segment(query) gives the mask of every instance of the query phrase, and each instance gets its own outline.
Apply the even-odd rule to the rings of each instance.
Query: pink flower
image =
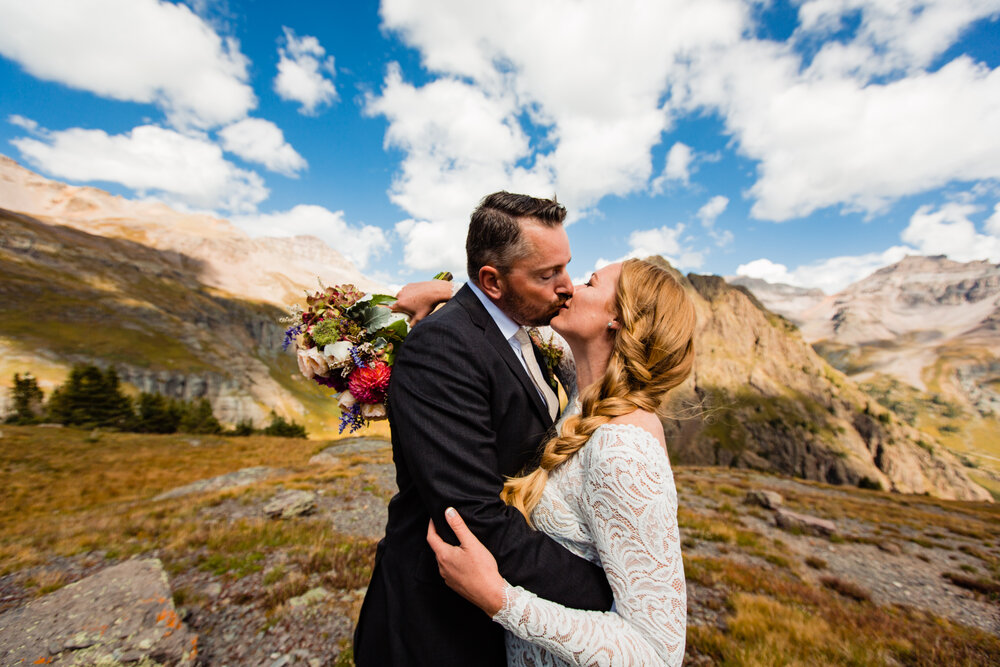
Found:
[[[366,367],[357,369],[351,374],[348,384],[351,394],[360,402],[364,404],[376,404],[384,401],[391,373],[389,365],[381,361],[374,361]]]

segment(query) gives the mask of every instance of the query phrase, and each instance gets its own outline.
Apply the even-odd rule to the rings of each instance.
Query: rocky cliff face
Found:
[[[181,253],[154,249],[133,241],[94,235],[69,227],[47,224],[28,216],[0,209],[0,344],[7,353],[0,369],[7,376],[28,370],[57,382],[63,379],[51,367],[66,369],[75,362],[115,366],[123,380],[141,391],[156,391],[175,398],[210,398],[219,419],[230,424],[246,418],[262,424],[272,409],[303,422],[317,431],[332,428],[334,413],[320,389],[301,379],[291,356],[281,351],[283,332],[278,320],[283,311],[272,305],[238,299],[197,280],[202,263]]]
[[[690,275],[683,279],[698,310],[697,353],[694,376],[672,396],[663,413],[672,459],[679,463],[710,464],[772,470],[832,483],[876,487],[908,493],[926,493],[947,498],[989,500],[991,495],[971,481],[959,462],[928,435],[918,431],[859,390],[854,383],[823,360],[802,337],[795,325],[763,308],[744,288],[731,286],[721,277]]]

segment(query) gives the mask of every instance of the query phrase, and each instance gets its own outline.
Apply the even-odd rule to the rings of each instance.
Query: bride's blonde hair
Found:
[[[598,381],[580,390],[581,412],[564,420],[560,433],[545,444],[538,468],[526,475],[507,479],[501,495],[503,500],[520,511],[528,520],[541,495],[549,474],[581,448],[597,428],[615,417],[628,414],[637,409],[656,411],[667,392],[682,383],[691,372],[694,358],[693,336],[696,322],[695,308],[682,287],[667,270],[646,261],[631,259],[623,263],[616,289],[615,306],[620,329],[608,333],[614,336],[614,346],[606,371]]]

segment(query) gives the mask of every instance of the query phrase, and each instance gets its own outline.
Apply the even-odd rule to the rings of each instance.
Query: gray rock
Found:
[[[325,451],[311,457],[309,461],[309,465],[335,465],[340,459],[327,451]]]
[[[831,521],[807,515],[797,513],[784,509],[778,509],[775,514],[776,525],[785,530],[793,532],[798,531],[805,533],[822,536],[829,536],[837,533],[836,525]]]
[[[196,657],[197,636],[188,630],[176,613],[165,573],[158,559],[128,561],[107,569],[13,610],[0,614],[0,654],[3,664],[34,664],[56,651],[56,663],[66,659],[75,664],[114,664],[118,658],[125,662],[138,662],[146,657],[162,664],[193,665]],[[71,654],[60,653],[59,647]]]
[[[315,604],[327,598],[331,594],[324,588],[318,587],[310,590],[300,596],[292,598],[287,602],[290,607],[300,607]]]
[[[204,493],[228,490],[249,485],[284,472],[283,470],[260,466],[241,469],[235,472],[199,481],[167,491],[156,496],[153,500],[156,501],[184,496],[197,493]]]
[[[310,513],[316,508],[316,494],[310,491],[298,490],[290,490],[278,494],[265,506],[264,511],[267,516],[274,518],[290,518]]]
[[[775,492],[766,490],[749,490],[744,499],[744,503],[756,505],[771,510],[777,510],[783,503],[783,499],[781,495]]]
[[[877,544],[879,549],[887,553],[895,555],[901,555],[902,551],[900,545],[894,542],[881,542]]]

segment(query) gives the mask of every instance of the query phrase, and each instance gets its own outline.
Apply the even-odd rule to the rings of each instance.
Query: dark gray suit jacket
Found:
[[[390,503],[386,535],[377,548],[375,568],[356,631],[354,653],[358,667],[401,665],[506,665],[502,629],[477,608],[447,588],[438,572],[435,557],[425,539],[430,516],[443,539],[458,544],[442,515],[448,506],[455,507],[471,529],[497,559],[501,575],[508,581],[568,607],[608,611],[613,597],[602,569],[570,553],[547,536],[530,528],[518,511],[505,505],[499,498],[504,476],[515,475],[536,459],[539,445],[552,425],[546,406],[509,344],[474,293],[466,285],[451,301],[412,330],[397,358],[390,385],[388,407],[398,491]]]

